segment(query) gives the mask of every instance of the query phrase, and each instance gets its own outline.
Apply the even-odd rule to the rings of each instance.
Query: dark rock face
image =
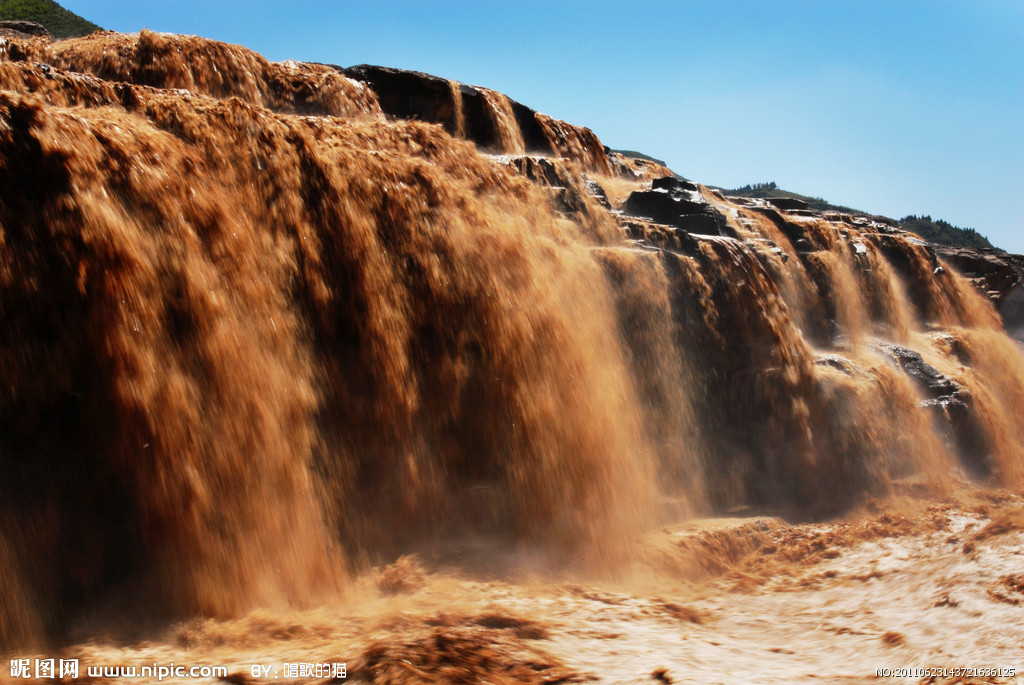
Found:
[[[6,31],[10,31],[29,36],[44,37],[50,38],[50,33],[43,25],[36,22],[23,20],[6,20],[0,22],[0,36]]]
[[[885,354],[903,371],[914,380],[924,398],[921,406],[930,410],[937,425],[942,428],[952,443],[964,466],[974,477],[986,477],[992,474],[992,465],[988,459],[991,449],[986,433],[976,413],[972,396],[963,386],[925,362],[919,352],[897,345],[879,345],[877,349]]]
[[[455,117],[453,107],[453,96],[449,80],[424,73],[370,65],[361,65],[342,69],[338,68],[347,76],[367,84],[377,93],[382,109],[387,113],[400,118],[415,119],[442,124],[454,131]]]
[[[605,191],[596,181],[582,178],[572,163],[561,159],[527,155],[509,157],[506,163],[513,168],[516,172],[549,191],[549,195],[554,210],[568,217],[579,219],[589,215],[593,209],[587,201],[590,197],[607,210],[610,206]]]
[[[906,373],[914,380],[928,401],[945,402],[958,401],[958,396],[965,392],[961,386],[926,362],[918,352],[898,345],[885,345],[878,348],[890,358]]]
[[[699,249],[699,240],[687,232],[671,226],[633,217],[620,217],[620,224],[626,235],[636,246],[646,250],[657,251],[666,250],[691,256],[696,255]]]
[[[388,115],[403,119],[413,119],[442,125],[449,134],[471,140],[481,149],[489,152],[515,155],[536,154],[568,158],[577,162],[585,169],[607,174],[615,172],[602,143],[590,129],[570,124],[538,112],[495,91],[467,85],[419,72],[367,65],[360,65],[344,69],[335,67],[348,77],[366,84],[376,93],[381,109]]]
[[[1012,289],[1024,282],[1024,256],[1007,254],[987,249],[978,249],[935,246],[934,250],[937,255],[948,262],[964,275],[974,281],[976,285],[997,302]]]
[[[767,201],[772,205],[783,210],[805,210],[809,209],[808,202],[794,198],[768,198]]]
[[[403,119],[412,119],[441,124],[452,135],[462,135],[482,148],[501,149],[501,138],[487,109],[487,103],[479,89],[425,73],[372,65],[360,65],[347,68],[336,67],[345,75],[366,84],[376,92],[382,109],[386,114]],[[522,135],[527,150],[551,155],[553,149],[537,121],[535,111],[510,99],[511,108]],[[463,130],[459,130],[459,106],[462,110]]]
[[[1003,319],[1005,329],[1018,340],[1024,341],[1024,256],[1002,253],[988,249],[959,248],[943,246],[934,246],[935,254],[973,282],[975,286],[995,303]]]
[[[1024,343],[1024,256],[1003,253],[993,249],[957,248],[928,243],[899,229],[898,222],[883,216],[812,210],[803,200],[787,198],[748,198],[731,196],[726,198],[729,202],[759,213],[771,220],[787,238],[810,273],[818,267],[807,256],[830,247],[816,239],[808,224],[793,219],[797,217],[813,217],[835,224],[846,224],[871,233],[873,244],[904,279],[907,289],[921,316],[927,320],[938,315],[930,306],[935,283],[946,276],[946,265],[951,265],[997,306],[1008,334]],[[723,216],[719,215],[696,194],[696,184],[669,177],[655,180],[649,193],[632,193],[622,209],[627,214],[695,233],[729,235]],[[623,219],[623,226],[633,239],[645,239],[652,235],[651,230],[638,231],[635,221]],[[915,251],[907,251],[906,244],[907,237],[920,248]],[[676,249],[673,236],[663,247]]]
[[[672,176],[657,178],[652,181],[652,189],[657,190],[663,190],[667,192],[682,190],[697,192],[699,189],[696,183],[683,179],[679,179]]]
[[[700,193],[696,184],[669,176],[653,180],[651,191],[636,191],[630,194],[623,206],[623,212],[631,216],[648,218],[658,223],[674,227],[692,233],[709,235],[734,236],[728,227],[724,217],[711,206]]]
[[[510,159],[510,164],[521,175],[542,186],[552,188],[573,186],[576,180],[574,176],[548,158],[527,156],[518,156]]]

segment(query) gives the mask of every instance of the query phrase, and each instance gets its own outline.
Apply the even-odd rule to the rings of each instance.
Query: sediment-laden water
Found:
[[[14,655],[61,655],[87,663],[223,662],[241,683],[286,677],[245,670],[256,664],[344,662],[365,682],[775,682],[815,677],[874,677],[874,667],[1020,667],[1020,494],[1024,479],[1024,357],[990,303],[922,242],[878,219],[775,209],[658,176],[658,167],[611,157],[591,131],[535,114],[548,157],[533,155],[510,100],[477,88],[488,113],[480,122],[466,117],[460,84],[449,84],[447,126],[386,116],[372,88],[324,65],[272,64],[239,46],[145,32],[61,41],[0,41],[0,648]],[[458,137],[483,121],[495,132],[485,146]],[[656,214],[662,205],[705,228],[689,231]],[[630,211],[629,192],[649,193],[650,212]]]

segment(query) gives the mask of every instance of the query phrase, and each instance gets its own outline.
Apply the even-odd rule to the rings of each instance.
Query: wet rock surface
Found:
[[[891,357],[896,364],[915,381],[925,396],[931,401],[946,402],[957,401],[958,396],[964,393],[964,389],[954,381],[941,373],[932,366],[923,360],[921,354],[911,349],[897,345],[879,345],[879,349]]]
[[[636,217],[642,217],[692,233],[709,235],[730,236],[735,235],[729,228],[723,216],[702,196],[698,187],[695,183],[670,177],[654,179],[651,191],[635,191],[626,200],[622,208],[624,213]]]
[[[653,251],[666,250],[688,255],[695,255],[699,247],[699,240],[688,232],[672,226],[634,217],[620,217],[620,225],[628,238],[639,248]]]
[[[492,117],[488,114],[487,103],[480,89],[421,72],[365,64],[346,68],[336,67],[348,77],[367,84],[377,95],[384,113],[402,119],[411,119],[440,124],[451,134],[463,136],[484,148],[501,149],[501,137]],[[554,152],[535,117],[536,111],[510,99],[511,108],[522,135],[527,150],[548,153]],[[460,106],[462,110],[461,123],[459,112]]]
[[[935,246],[935,253],[943,260],[951,265],[967,278],[982,292],[995,303],[1003,319],[1004,326],[1009,333],[1018,340],[1024,341],[1024,256],[1006,253],[988,249],[958,248],[943,246]]]
[[[594,133],[586,128],[566,123],[536,111],[500,93],[481,87],[468,85],[420,72],[370,65],[361,65],[345,68],[332,65],[347,77],[366,84],[376,95],[385,114],[400,119],[416,120],[443,125],[449,134],[472,141],[484,151],[514,154],[533,153],[573,159],[587,169],[608,173],[613,169],[606,153],[606,149]]]
[[[935,245],[934,250],[937,255],[951,264],[963,275],[971,280],[994,300],[998,302],[1011,290],[1020,286],[1024,279],[1024,256],[1010,254],[989,249],[960,248]]]
[[[591,200],[607,210],[610,206],[605,191],[598,182],[581,176],[579,169],[569,161],[557,158],[528,156],[503,156],[502,159],[519,174],[547,190],[554,210],[565,216],[578,218],[589,215],[592,211]]]
[[[921,406],[930,410],[936,422],[943,428],[965,467],[974,477],[988,477],[993,469],[989,459],[991,446],[978,415],[973,397],[965,387],[927,363],[919,352],[897,345],[878,345],[879,351],[890,357],[897,366],[913,379],[924,397]]]

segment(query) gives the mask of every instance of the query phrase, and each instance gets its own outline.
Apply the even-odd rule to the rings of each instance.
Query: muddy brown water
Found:
[[[691,250],[660,249],[673,228],[650,226],[644,243],[626,238],[614,215],[585,193],[584,173],[599,181],[613,167],[592,132],[537,114],[566,185],[547,188],[516,174],[510,159],[525,152],[507,97],[482,89],[503,149],[479,150],[436,125],[386,119],[370,89],[325,66],[267,62],[244,47],[145,32],[132,36],[104,33],[65,42],[0,40],[0,575],[0,648],[14,658],[78,657],[82,665],[222,664],[237,683],[283,678],[285,663],[346,662],[351,680],[386,682],[760,682],[873,679],[878,667],[1018,667],[1022,651],[1020,490],[1024,481],[1024,358],[989,302],[915,238],[868,219],[792,215],[739,205],[701,188],[700,200],[725,217],[729,236],[699,236]]]

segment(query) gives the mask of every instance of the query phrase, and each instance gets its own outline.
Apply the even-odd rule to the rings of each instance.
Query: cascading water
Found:
[[[451,92],[454,117],[453,135],[460,138],[465,138],[467,135],[467,126],[466,121],[465,108],[463,103],[462,88],[461,84],[455,81],[449,81],[449,84]]]
[[[508,97],[501,93],[484,88],[478,88],[486,104],[487,109],[501,146],[501,152],[512,154],[522,154],[526,152],[525,142]]]
[[[916,241],[879,223],[845,217],[803,216],[739,204],[700,189],[686,201],[722,233],[708,236],[653,222],[628,221],[630,241],[577,175],[612,173],[604,148],[592,133],[537,115],[553,150],[571,160],[531,183],[537,160],[506,165],[432,124],[385,120],[372,90],[328,67],[268,62],[241,47],[145,32],[135,38],[106,34],[58,43],[5,43],[0,53],[0,403],[0,649],[60,638],[81,618],[131,613],[136,605],[164,618],[238,616],[256,607],[313,607],[341,596],[365,567],[410,551],[441,555],[469,537],[496,541],[508,553],[545,557],[551,566],[610,570],[635,557],[630,546],[657,521],[751,507],[802,517],[834,515],[907,479],[943,494],[957,468],[984,482],[1019,488],[1024,480],[1024,360],[989,303]],[[480,88],[506,154],[527,149],[506,96]],[[451,84],[457,135],[467,130],[459,86]]]

